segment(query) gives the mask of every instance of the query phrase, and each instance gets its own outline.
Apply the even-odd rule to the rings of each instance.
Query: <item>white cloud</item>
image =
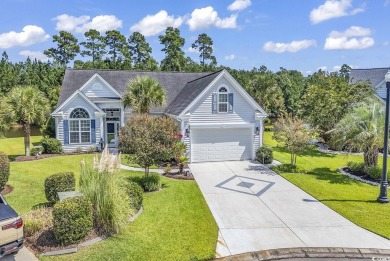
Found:
[[[186,50],[190,53],[201,53],[198,51],[200,50],[190,47]]]
[[[23,50],[19,52],[19,55],[27,57],[30,57],[31,60],[35,59],[43,61],[47,61],[48,59],[48,57],[43,53],[39,51],[38,51]]]
[[[251,0],[235,0],[233,3],[228,6],[228,10],[233,11],[237,11],[245,9],[251,5]]]
[[[33,25],[26,25],[22,30],[22,32],[18,32],[12,31],[6,33],[0,34],[0,48],[4,48],[5,49],[17,46],[27,46],[46,41],[46,40],[50,38],[51,37],[47,34],[46,34],[43,28]]]
[[[321,66],[317,68],[317,71],[321,70],[322,71],[327,71],[328,67],[327,69],[327,66]]]
[[[53,19],[57,21],[56,25],[56,29],[61,31],[61,30],[78,33],[83,33],[91,29],[94,29],[98,31],[103,33],[109,30],[115,30],[122,27],[122,21],[117,18],[116,16],[112,15],[103,15],[97,16],[91,19],[91,16],[83,16],[77,17],[71,16],[67,14],[62,14]]]
[[[280,53],[287,52],[297,52],[308,48],[312,46],[316,46],[316,41],[314,40],[302,40],[300,41],[293,41],[289,43],[275,43],[271,41],[265,43],[263,47],[263,50],[270,52]]]
[[[384,4],[385,7],[389,5],[390,4],[390,0],[386,0]]]
[[[339,65],[337,65],[333,67],[333,71],[336,72],[340,70],[341,68],[341,66]]]
[[[369,36],[372,34],[371,29],[357,26],[352,26],[343,32],[332,31],[326,39],[324,47],[325,50],[356,49],[362,49],[367,48],[373,46],[375,42],[373,38]]]
[[[310,19],[313,24],[317,24],[330,19],[346,16],[353,15],[364,11],[364,6],[363,6],[359,8],[353,8],[352,5],[352,0],[326,0],[325,3],[314,9],[310,12]]]
[[[191,13],[191,17],[187,22],[191,31],[210,28],[211,27],[221,28],[225,29],[232,28],[237,28],[237,24],[236,22],[237,18],[237,14],[232,14],[230,17],[222,18],[219,17],[217,12],[210,6],[204,8],[196,9]]]
[[[233,60],[237,57],[233,54],[231,54],[226,56],[223,58],[226,60]]]
[[[167,12],[168,11],[162,10],[160,11],[154,15],[148,15],[141,20],[137,23],[131,26],[130,30],[134,32],[135,31],[142,33],[145,37],[156,35],[162,32],[168,27],[172,27],[177,28],[181,26],[183,22],[183,17],[178,16],[180,17],[175,18],[173,15],[169,16]]]

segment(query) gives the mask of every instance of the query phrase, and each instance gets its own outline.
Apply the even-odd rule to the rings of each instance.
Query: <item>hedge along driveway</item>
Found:
[[[165,187],[162,191],[144,194],[144,212],[121,233],[92,246],[81,250],[76,254],[54,257],[42,257],[43,260],[100,260],[104,259],[119,260],[201,260],[214,258],[218,230],[217,226],[195,181],[187,181],[162,178]],[[79,163],[81,159],[92,160],[93,155],[76,155],[74,156],[63,156],[27,162],[12,162],[9,184],[14,185],[14,191],[6,197],[10,204],[20,213],[28,212],[35,205],[46,202],[44,191],[44,181],[46,177],[56,172],[69,171],[75,172],[77,185],[78,181],[80,168]],[[126,177],[143,176],[142,172],[120,171]]]

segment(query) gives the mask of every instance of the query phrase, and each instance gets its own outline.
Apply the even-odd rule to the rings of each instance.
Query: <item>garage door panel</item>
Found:
[[[251,129],[194,129],[191,134],[192,162],[211,161],[245,160],[252,158],[252,133]]]

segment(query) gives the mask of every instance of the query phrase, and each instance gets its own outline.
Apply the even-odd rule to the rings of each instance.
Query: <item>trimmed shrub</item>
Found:
[[[136,183],[131,181],[127,183],[126,190],[126,191],[129,196],[130,200],[130,207],[133,209],[139,210],[141,208],[143,200],[143,189]]]
[[[298,167],[298,166],[290,164],[283,164],[279,166],[277,166],[272,168],[273,170],[278,171],[289,173],[304,173],[308,172],[304,169]]]
[[[365,170],[365,166],[363,162],[359,163],[350,161],[347,164],[347,165],[350,169],[351,171],[356,172],[364,172]]]
[[[61,142],[58,140],[54,138],[45,138],[41,140],[41,144],[43,148],[43,153],[48,154],[59,154],[63,152]]]
[[[10,172],[10,166],[8,157],[6,153],[2,152],[0,152],[0,191],[2,190],[8,181],[9,176]]]
[[[43,148],[39,147],[35,147],[30,150],[30,155],[35,156],[42,154],[43,150]]]
[[[161,178],[159,174],[157,173],[151,173],[147,176],[145,176],[141,178],[140,183],[141,181],[141,186],[143,187],[144,191],[150,192],[153,191],[158,191],[161,187]]]
[[[260,147],[256,152],[256,157],[259,162],[263,164],[271,164],[274,158],[273,157],[273,153],[271,149],[266,147]]]
[[[58,242],[63,246],[78,242],[84,238],[93,228],[93,208],[91,203],[88,198],[84,197],[74,197],[65,199],[54,206],[53,215],[53,228],[55,237]]]
[[[31,236],[37,232],[38,232],[45,228],[52,227],[52,209],[50,208],[38,208],[40,209],[33,210],[25,215],[23,215],[23,231],[25,236]]]
[[[368,175],[372,178],[376,179],[380,179],[382,176],[382,168],[378,167],[379,166],[375,166],[370,168],[369,168],[367,172]]]
[[[57,173],[47,177],[45,180],[45,191],[46,199],[51,202],[54,202],[59,200],[57,193],[57,192],[61,192],[72,191],[75,189],[75,177],[73,172],[60,172],[62,173]]]

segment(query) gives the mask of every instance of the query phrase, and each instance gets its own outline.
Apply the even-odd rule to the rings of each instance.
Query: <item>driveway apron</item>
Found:
[[[190,164],[190,168],[219,227],[219,243],[217,247],[217,256],[224,256],[256,251],[271,249],[301,247],[318,247],[369,248],[390,249],[390,241],[358,226],[346,219],[279,175],[259,163],[247,161],[231,161],[229,162],[201,163]]]

